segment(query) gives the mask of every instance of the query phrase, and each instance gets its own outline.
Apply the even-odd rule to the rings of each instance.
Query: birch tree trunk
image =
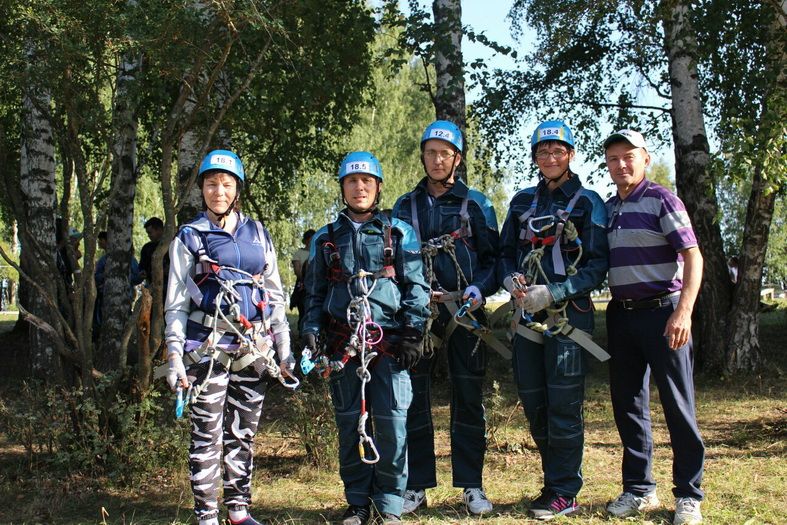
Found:
[[[125,368],[127,361],[127,348],[122,345],[124,329],[131,313],[133,296],[129,279],[131,259],[133,255],[132,238],[135,194],[137,178],[137,127],[134,98],[131,92],[140,62],[138,56],[124,56],[119,72],[114,114],[115,139],[113,147],[111,194],[107,216],[107,256],[103,294],[103,303],[100,353],[96,357],[97,368],[102,371]]]
[[[44,112],[50,107],[50,94],[32,84],[28,84],[23,96],[22,109],[22,135],[20,161],[20,185],[25,204],[25,227],[27,235],[22,236],[22,251],[21,256],[24,271],[38,280],[46,292],[56,303],[57,290],[54,279],[59,279],[60,275],[46,276],[46,270],[56,268],[55,215],[56,197],[54,143],[51,124]],[[29,352],[32,376],[58,382],[62,381],[62,368],[54,338],[31,323],[29,329]],[[52,312],[48,303],[39,291],[27,284],[24,307],[33,314],[58,329],[59,325],[56,312]]]
[[[739,371],[755,371],[761,367],[763,358],[759,343],[759,304],[763,270],[768,244],[768,239],[779,186],[785,184],[784,162],[768,163],[767,159],[783,155],[784,133],[783,120],[787,110],[787,57],[785,42],[787,0],[781,0],[780,6],[774,6],[771,28],[773,35],[766,50],[767,55],[766,66],[774,72],[774,82],[769,88],[756,130],[757,140],[753,155],[755,162],[751,193],[748,202],[740,262],[738,283],[734,290],[732,308],[729,313],[728,324],[729,329],[725,371],[730,374]]]
[[[465,133],[466,129],[466,112],[463,59],[461,43],[463,35],[461,17],[462,12],[461,0],[434,0],[432,5],[435,24],[435,64],[437,77],[434,101],[437,119],[448,120],[454,123]],[[466,166],[464,162],[456,169],[456,176],[466,181]]]
[[[712,174],[709,171],[709,150],[696,67],[696,37],[690,23],[688,5],[682,0],[663,2],[664,47],[667,54],[672,104],[672,126],[676,163],[676,186],[691,218],[704,259],[703,283],[695,309],[696,326],[694,331],[699,363],[719,370],[723,367],[727,316],[731,299],[731,284],[728,275],[720,229],[717,219],[719,213]]]
[[[183,193],[195,166],[201,159],[197,158],[201,144],[200,133],[195,129],[190,129],[184,132],[178,144],[177,162],[178,168],[178,195],[185,195],[178,217],[179,224],[183,224],[193,219],[202,209],[202,199],[199,187],[195,184],[189,189],[188,193]],[[195,103],[191,98],[185,103],[184,114],[189,116],[195,111]]]

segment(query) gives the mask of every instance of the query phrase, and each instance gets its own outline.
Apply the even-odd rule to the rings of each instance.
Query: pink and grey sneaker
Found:
[[[579,510],[579,506],[575,497],[566,497],[552,492],[550,499],[542,505],[533,505],[530,510],[530,513],[536,520],[547,521],[559,516],[569,515]]]

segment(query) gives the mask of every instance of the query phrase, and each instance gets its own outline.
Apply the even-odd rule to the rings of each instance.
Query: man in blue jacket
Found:
[[[330,361],[330,385],[339,437],[340,472],[349,506],[343,516],[343,525],[362,525],[370,521],[373,503],[386,525],[400,524],[407,474],[406,422],[412,391],[408,369],[419,357],[425,322],[428,316],[428,288],[423,277],[419,247],[413,230],[401,220],[390,221],[378,209],[383,176],[379,161],[369,152],[352,152],[340,164],[338,176],[345,208],[335,221],[320,229],[312,239],[305,280],[306,304],[303,331],[304,348],[319,352],[318,339],[325,339],[324,351]],[[369,412],[373,423],[374,437],[368,424]]]
[[[451,405],[451,440],[453,485],[464,489],[463,500],[471,514],[488,513],[493,509],[483,490],[482,474],[486,445],[484,408],[482,402],[482,389],[486,366],[486,351],[478,336],[452,319],[451,311],[457,311],[461,302],[470,305],[465,310],[482,319],[484,298],[495,293],[498,288],[495,272],[498,243],[497,221],[493,207],[485,196],[455,177],[455,171],[462,161],[464,142],[461,130],[451,122],[438,120],[428,126],[421,138],[422,161],[426,175],[413,190],[399,198],[392,215],[412,225],[422,245],[427,281],[431,286],[433,315],[432,331],[446,345],[452,392]],[[410,469],[404,510],[411,513],[426,502],[425,489],[436,486],[434,435],[431,413],[430,389],[431,377],[435,362],[433,352],[428,351],[411,371],[414,399],[408,414],[408,461]],[[427,350],[431,349],[431,342],[427,340]]]

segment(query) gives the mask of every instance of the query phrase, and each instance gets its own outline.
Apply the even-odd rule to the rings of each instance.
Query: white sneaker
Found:
[[[638,513],[656,508],[661,504],[655,492],[650,493],[643,496],[638,496],[629,492],[623,492],[618,498],[608,504],[606,508],[608,513],[616,517],[624,517],[631,516]]]
[[[405,491],[402,515],[414,512],[420,507],[422,506],[426,509],[427,505],[425,490],[408,490]]]
[[[463,500],[470,514],[479,515],[493,511],[493,506],[487,498],[483,489],[481,488],[465,488],[463,494]]]
[[[703,519],[700,510],[701,501],[690,497],[683,497],[675,499],[675,511],[673,525],[696,525],[702,523]]]

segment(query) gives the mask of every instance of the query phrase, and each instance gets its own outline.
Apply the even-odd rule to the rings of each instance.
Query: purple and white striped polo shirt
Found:
[[[665,188],[645,178],[623,201],[616,194],[606,202],[608,222],[607,232],[610,251],[608,280],[612,297],[621,300],[640,300],[681,290],[683,274],[683,258],[678,252],[698,245],[688,214],[682,201],[674,194]]]

